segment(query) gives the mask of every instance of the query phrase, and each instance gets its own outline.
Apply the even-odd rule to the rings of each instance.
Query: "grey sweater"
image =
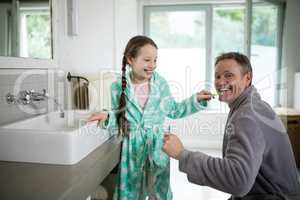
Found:
[[[300,190],[296,166],[288,136],[282,123],[269,105],[262,100],[254,87],[250,86],[232,103],[229,105],[230,109],[225,129],[223,144],[223,158],[218,158],[212,157],[200,152],[194,152],[185,150],[180,154],[179,167],[180,171],[185,172],[189,181],[197,184],[211,187],[224,192],[232,194],[231,199],[235,200],[242,199],[261,200],[266,199],[270,200],[277,199],[300,200]]]

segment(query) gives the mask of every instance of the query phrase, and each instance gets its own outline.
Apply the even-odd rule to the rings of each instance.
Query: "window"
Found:
[[[167,6],[163,7],[147,7],[146,13],[149,14],[146,18],[148,22],[147,32],[150,37],[154,39],[159,46],[158,57],[158,70],[169,82],[174,96],[177,100],[181,100],[192,94],[199,85],[205,84],[206,64],[206,25],[207,11],[204,7],[192,6],[179,7],[175,6]]]
[[[278,43],[277,41],[279,28],[278,27],[278,7],[270,4],[258,4],[253,6],[252,29],[251,56],[251,60],[253,68],[254,78],[253,82],[254,82],[260,93],[265,101],[272,105],[276,105],[276,99],[275,94],[277,78],[278,62]]]
[[[51,59],[52,55],[51,48],[51,27],[50,12],[49,7],[43,6],[35,6],[36,7],[25,6],[20,8],[20,55],[22,57],[27,57],[47,59]]]
[[[213,26],[213,43],[212,52],[213,50],[212,57],[214,58],[223,52],[232,51],[236,51],[244,53],[244,47],[245,23],[244,25],[245,17],[245,10],[244,6],[220,6],[213,8],[213,21],[212,19]]]
[[[272,106],[276,105],[276,84],[277,70],[280,62],[279,55],[280,43],[277,42],[280,35],[279,23],[280,19],[278,14],[280,6],[269,3],[254,3],[252,6],[252,27],[246,27],[246,7],[245,3],[229,3],[225,4],[169,5],[144,5],[143,9],[144,19],[144,33],[153,39],[159,47],[158,54],[158,66],[157,70],[169,81],[173,95],[179,100],[187,97],[202,88],[213,89],[214,64],[214,60],[220,53],[230,51],[237,51],[246,54],[247,45],[246,38],[246,33],[250,29],[252,34],[251,41],[251,54],[250,58],[253,66],[254,76],[253,82],[261,94],[263,99]],[[225,109],[222,103],[215,101],[211,105],[210,109],[220,111]]]

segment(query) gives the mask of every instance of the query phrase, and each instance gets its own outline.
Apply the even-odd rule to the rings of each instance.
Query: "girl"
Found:
[[[117,183],[114,195],[114,200],[143,200],[147,198],[159,200],[168,200],[172,199],[172,194],[170,188],[170,171],[169,167],[170,163],[169,157],[162,151],[163,141],[163,125],[165,117],[173,118],[180,118],[196,112],[205,107],[207,102],[211,97],[210,93],[203,91],[194,95],[180,103],[176,103],[174,99],[171,95],[169,87],[165,79],[155,72],[157,56],[157,46],[152,39],[145,36],[136,36],[129,40],[124,53],[122,64],[122,78],[113,83],[111,87],[112,97],[112,110],[108,112],[95,113],[90,117],[88,121],[101,121],[102,128],[118,128],[119,134],[123,137],[120,163],[117,177]],[[128,64],[130,71],[126,73],[126,68]]]

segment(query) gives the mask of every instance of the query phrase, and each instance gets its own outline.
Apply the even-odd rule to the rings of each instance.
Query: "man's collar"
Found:
[[[255,88],[253,85],[251,85],[245,89],[234,101],[228,104],[229,108],[232,109],[237,105],[238,105],[245,99],[246,99]]]

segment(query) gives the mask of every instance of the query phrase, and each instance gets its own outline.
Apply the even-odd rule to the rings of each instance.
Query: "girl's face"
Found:
[[[154,71],[156,67],[157,53],[157,49],[153,46],[149,44],[145,45],[146,46],[141,47],[136,57],[132,58],[134,57],[128,58],[128,62],[132,69],[132,75],[133,81],[138,82],[144,82],[150,80]]]

